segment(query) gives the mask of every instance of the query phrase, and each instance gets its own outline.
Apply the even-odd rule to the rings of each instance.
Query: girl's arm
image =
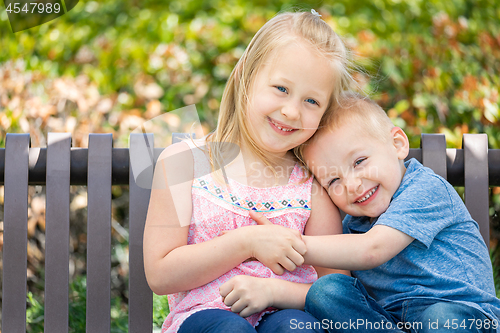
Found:
[[[283,267],[302,264],[305,247],[298,232],[289,231],[285,232],[276,226],[252,226],[231,231],[231,236],[224,235],[203,243],[187,245],[187,240],[192,208],[191,190],[193,175],[193,157],[188,145],[184,142],[170,146],[162,152],[156,165],[145,227],[143,247],[145,272],[148,283],[153,292],[160,295],[193,289],[210,282],[249,258],[254,257],[263,262],[267,262],[277,275],[283,272]],[[279,242],[271,241],[276,233],[280,235]]]
[[[231,310],[245,317],[257,312],[261,311],[270,306],[283,309],[288,308],[303,309],[305,304],[305,297],[312,284],[296,283],[280,279],[268,278],[261,278],[245,276],[238,276],[233,278],[221,286],[220,291],[226,305],[231,307]],[[315,180],[312,189],[311,205],[312,209],[311,214],[305,228],[305,234],[310,235],[332,235],[342,233],[342,228],[340,215],[337,207],[333,204],[323,188]],[[350,274],[348,271],[331,269],[315,266],[318,276],[334,273]],[[266,225],[271,223],[262,214],[251,211],[250,215],[259,224]]]
[[[281,309],[293,308],[296,309],[303,309],[306,295],[312,284],[299,283],[273,278],[262,278],[243,275],[239,275],[232,278],[220,287],[220,293],[225,304],[230,307],[232,312],[237,313],[242,317],[246,317],[270,307],[275,307]]]

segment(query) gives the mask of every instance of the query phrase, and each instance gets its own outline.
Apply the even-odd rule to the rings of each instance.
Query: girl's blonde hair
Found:
[[[338,104],[338,97],[342,91],[350,87],[353,81],[350,71],[350,54],[340,37],[335,33],[331,27],[318,16],[307,12],[287,13],[278,14],[270,20],[257,32],[234,68],[227,82],[221,101],[217,129],[206,138],[210,143],[210,158],[213,170],[219,170],[223,166],[225,153],[223,149],[225,142],[235,143],[240,146],[244,144],[259,158],[276,173],[272,162],[252,138],[246,115],[250,88],[259,70],[272,52],[295,40],[305,41],[331,62],[331,67],[334,74],[332,81],[334,88],[327,108],[320,125],[333,105]]]

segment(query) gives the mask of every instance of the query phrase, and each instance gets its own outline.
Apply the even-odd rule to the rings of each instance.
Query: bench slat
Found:
[[[105,332],[109,333],[111,320],[110,313],[110,295],[111,285],[110,281],[111,271],[111,171],[112,134],[89,134],[88,163],[88,201],[87,242],[87,292],[86,315],[86,332],[93,333]]]
[[[150,194],[150,190],[138,186],[134,179],[133,170],[131,166],[129,174],[129,262],[129,333],[135,333],[152,332],[152,292],[147,283],[144,271],[143,252],[143,235]],[[147,136],[149,145],[153,148],[153,135],[149,134],[131,134],[130,139],[130,156],[140,156],[144,155],[134,153],[135,149],[144,149],[145,145],[145,136]],[[148,176],[151,182],[153,169],[151,168]]]
[[[5,186],[3,263],[3,302],[2,327],[4,332],[26,332],[27,212],[29,175],[30,169],[45,169],[46,160],[46,174],[36,182],[47,183],[45,279],[45,332],[68,332],[69,238],[69,203],[70,169],[88,170],[88,180],[87,297],[87,332],[110,332],[111,190],[114,150],[111,135],[90,135],[88,154],[86,150],[71,151],[71,141],[70,134],[61,133],[48,135],[48,148],[29,149],[29,134],[7,134],[6,148],[0,151],[0,168]],[[494,162],[499,159],[500,150],[488,151],[487,134],[465,134],[463,138],[463,150],[446,149],[446,143],[443,135],[422,135],[421,149],[411,149],[410,156],[415,157],[444,177],[449,173],[451,179],[460,182],[465,178],[465,203],[473,218],[478,222],[482,236],[489,247],[489,197],[488,182],[492,180],[499,169]],[[151,190],[142,188],[135,183],[132,167],[127,161],[130,194],[129,227],[129,332],[152,332],[152,293],[147,284],[143,266],[143,232]],[[145,147],[145,134],[135,134],[130,137],[130,152]],[[144,183],[144,177],[152,177],[152,169],[142,174],[141,187]],[[149,152],[148,158],[156,158],[162,149],[156,148],[153,155]],[[153,136],[148,134],[148,141],[153,147]],[[488,176],[488,167],[493,171],[491,180]],[[173,136],[173,142],[178,141],[179,137]]]
[[[2,328],[4,332],[26,332],[26,294],[27,246],[28,188],[29,134],[7,134],[6,138],[5,165],[5,184],[4,191],[5,195],[4,208],[4,233],[3,256],[2,315]]]
[[[112,153],[112,175],[113,185],[129,185],[129,152],[128,148],[113,148]],[[71,148],[71,175],[70,179],[71,185],[87,185],[87,164],[88,148]],[[29,185],[45,185],[46,155],[46,148],[30,148]],[[448,181],[454,186],[464,186],[463,163],[463,149],[447,148],[447,163]],[[488,153],[489,165],[489,185],[492,187],[500,187],[500,149],[489,149]],[[5,148],[0,148],[0,185],[4,185],[4,174]],[[413,157],[421,161],[422,148],[411,148],[407,160]],[[165,148],[155,148],[154,155],[157,151],[161,151]]]
[[[472,217],[479,225],[481,234],[489,249],[489,203],[488,170],[488,139],[486,134],[463,134],[464,165],[465,187],[465,196],[464,194],[465,203]]]
[[[45,320],[44,331],[48,333],[57,332],[68,332],[68,296],[69,274],[69,237],[70,185],[70,158],[71,138],[69,133],[48,133],[46,183],[46,237],[45,260]]]
[[[422,134],[421,137],[422,159],[422,164],[427,167],[431,168],[435,173],[439,175],[445,179],[447,179],[447,172],[446,149],[446,142],[444,134]]]

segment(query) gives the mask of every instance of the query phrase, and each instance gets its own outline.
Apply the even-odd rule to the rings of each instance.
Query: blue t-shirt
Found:
[[[392,259],[374,269],[362,271],[352,271],[353,275],[360,280],[370,295],[384,308],[390,308],[408,299],[421,298],[451,301],[466,304],[480,310],[492,319],[500,317],[500,300],[496,298],[491,263],[487,248],[480,234],[478,225],[472,218],[458,194],[449,183],[430,169],[423,166],[414,158],[405,163],[406,171],[399,188],[395,193],[387,210],[371,224],[368,217],[355,217],[347,215],[343,222],[343,233],[365,233],[374,225],[385,225],[401,231],[414,238],[413,242]]]

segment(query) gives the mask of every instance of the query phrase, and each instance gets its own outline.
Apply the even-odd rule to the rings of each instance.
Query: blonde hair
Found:
[[[351,91],[345,91],[340,94],[337,105],[323,118],[323,122],[313,136],[307,141],[296,149],[296,155],[299,160],[304,161],[304,150],[308,145],[312,145],[317,139],[326,132],[333,132],[345,125],[354,123],[359,127],[358,131],[368,134],[372,139],[379,140],[386,142],[390,139],[390,132],[394,125],[383,109],[375,102],[369,98]]]
[[[390,131],[394,126],[392,122],[384,110],[375,102],[369,98],[353,92],[343,92],[339,99],[339,103],[331,113],[325,118],[325,125],[319,129],[319,135],[326,130],[335,130],[348,123],[356,123],[370,135],[374,138],[383,140],[387,139]]]
[[[334,75],[332,79],[333,91],[327,110],[337,103],[337,99],[341,92],[352,85],[353,79],[350,73],[350,61],[349,52],[341,39],[326,22],[319,17],[308,12],[298,12],[294,13],[280,13],[270,20],[257,32],[234,68],[228,80],[223,94],[219,113],[217,129],[206,138],[211,142],[210,160],[214,171],[221,169],[225,154],[222,148],[225,141],[240,145],[244,144],[259,158],[276,173],[271,161],[250,135],[251,131],[246,120],[246,108],[249,101],[249,91],[257,73],[272,52],[294,40],[298,39],[306,42],[326,58],[330,60]]]

